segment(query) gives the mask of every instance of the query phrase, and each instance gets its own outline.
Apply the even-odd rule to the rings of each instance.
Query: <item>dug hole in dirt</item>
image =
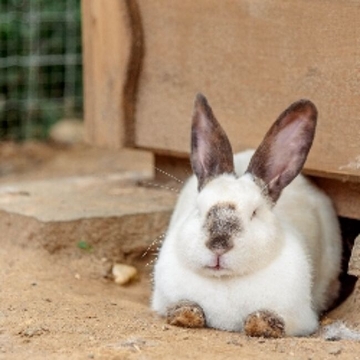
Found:
[[[0,148],[0,265],[0,359],[209,359],[360,359],[360,342],[351,340],[327,341],[318,336],[306,338],[288,338],[272,340],[248,338],[241,334],[207,329],[191,330],[169,326],[149,308],[153,252],[146,250],[165,230],[176,196],[175,192],[136,185],[139,180],[148,184],[154,172],[150,154],[136,151],[113,152],[77,146],[70,148],[31,143],[22,145],[2,144]],[[360,331],[360,287],[358,281],[350,296],[324,319],[326,323],[342,319],[352,328]],[[124,287],[116,284],[109,273],[113,263],[134,264],[138,270],[137,278]],[[349,271],[353,276],[360,277],[360,243],[359,239],[353,248]],[[342,224],[351,248],[355,238],[354,222],[344,220]],[[352,287],[355,278],[345,280]]]

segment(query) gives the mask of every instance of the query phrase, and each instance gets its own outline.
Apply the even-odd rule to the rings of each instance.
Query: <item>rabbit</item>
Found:
[[[198,94],[195,100],[192,123],[190,160],[194,174],[186,183],[180,194],[154,268],[151,307],[158,314],[167,318],[169,324],[187,327],[208,327],[229,331],[244,332],[249,336],[275,337],[292,336],[306,336],[315,332],[319,325],[319,315],[333,304],[338,295],[340,286],[339,278],[342,247],[338,219],[331,201],[325,194],[300,173],[313,142],[317,119],[317,109],[310,100],[299,100],[288,107],[278,118],[270,128],[256,151],[248,150],[234,155],[227,136],[215,117],[204,95]]]

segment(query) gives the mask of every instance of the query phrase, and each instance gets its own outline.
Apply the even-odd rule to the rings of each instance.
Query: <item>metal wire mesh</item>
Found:
[[[50,127],[60,118],[78,116],[82,110],[82,82],[80,4],[80,0],[0,0],[0,139],[12,139],[19,140],[33,138],[45,138]]]

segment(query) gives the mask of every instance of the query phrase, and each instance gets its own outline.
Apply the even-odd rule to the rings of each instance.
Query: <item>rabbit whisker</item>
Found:
[[[156,184],[157,183],[145,182],[147,183],[143,183],[146,185],[159,188],[170,191],[174,192],[178,194],[179,194],[180,190],[176,189],[175,188],[164,185]]]
[[[183,183],[185,182],[175,176],[157,167],[155,167],[155,170],[167,176],[172,179],[181,184],[185,184]]]
[[[167,233],[163,233],[154,240],[151,243],[147,248],[143,254],[142,254],[141,258],[143,258],[147,255],[154,245],[160,243],[158,242],[162,242],[166,234]],[[160,248],[160,246],[159,246],[156,248],[157,252],[158,252]]]

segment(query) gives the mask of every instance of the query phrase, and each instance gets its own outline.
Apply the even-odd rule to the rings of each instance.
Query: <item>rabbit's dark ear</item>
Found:
[[[262,180],[267,187],[268,194],[275,203],[280,195],[282,190],[299,174],[305,162],[314,138],[317,119],[317,110],[314,104],[308,100],[301,100],[294,103],[282,113],[269,130],[258,148],[252,158],[247,171],[254,175],[254,177]]]
[[[231,146],[227,136],[215,117],[210,106],[209,106],[206,98],[202,94],[198,94],[195,99],[194,112],[192,122],[191,147],[191,162],[192,168],[198,180],[198,189],[201,190],[208,181],[224,173],[234,173],[234,169],[233,154]]]

